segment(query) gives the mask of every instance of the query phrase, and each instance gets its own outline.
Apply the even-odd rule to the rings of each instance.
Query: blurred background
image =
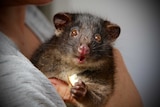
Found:
[[[121,52],[124,59],[125,63],[132,78],[142,98],[145,107],[160,107],[159,99],[160,99],[160,73],[160,56],[159,58],[160,52],[160,20],[160,12],[159,8],[160,6],[160,2],[140,0],[85,0],[55,0],[50,4],[40,8],[45,14],[52,23],[52,16],[58,12],[86,12],[94,14],[117,24],[121,27],[121,33],[115,44],[115,45]]]

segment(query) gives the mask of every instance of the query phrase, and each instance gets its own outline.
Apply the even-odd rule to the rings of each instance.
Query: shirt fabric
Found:
[[[32,64],[19,50],[13,41],[12,41],[6,36],[1,31],[0,34],[0,107],[65,107],[65,105],[63,101],[59,95],[57,93],[55,89],[52,85],[48,80],[46,76],[45,76],[35,67]],[[53,28],[47,20],[43,15],[37,8],[33,6],[30,6],[27,8],[26,23],[33,31],[37,36],[38,34],[39,39],[43,42],[48,39],[53,35]]]

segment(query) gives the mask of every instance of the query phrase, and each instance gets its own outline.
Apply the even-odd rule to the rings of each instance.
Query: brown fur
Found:
[[[114,89],[114,75],[115,71],[114,58],[112,50],[112,42],[119,36],[120,30],[119,26],[113,24],[98,17],[87,14],[82,14],[60,13],[55,15],[54,19],[54,23],[57,30],[56,35],[52,37],[52,39],[42,45],[35,53],[31,60],[35,66],[45,74],[48,78],[55,77],[60,79],[70,84],[68,77],[76,73],[82,82],[79,86],[82,86],[82,89],[76,91],[80,91],[80,96],[72,91],[76,89],[74,86],[71,88],[71,93],[75,95],[77,102],[76,107],[104,107],[108,100]],[[96,41],[94,34],[98,34],[97,33],[101,36],[100,41]],[[77,51],[83,44],[85,54]],[[85,61],[81,63],[77,60],[83,60],[83,56]],[[76,29],[77,32],[72,33],[72,29]],[[82,57],[81,59],[78,57]]]

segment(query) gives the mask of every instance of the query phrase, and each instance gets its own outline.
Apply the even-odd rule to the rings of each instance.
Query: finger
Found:
[[[49,78],[50,82],[54,85],[57,85],[59,81],[57,80],[59,79],[53,78]]]
[[[55,78],[49,78],[50,82],[54,85],[69,85],[67,83],[59,79]]]

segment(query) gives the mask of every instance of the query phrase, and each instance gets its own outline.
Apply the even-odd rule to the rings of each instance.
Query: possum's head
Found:
[[[63,52],[67,54],[66,55],[70,56],[70,59],[73,59],[72,58],[78,62],[80,64],[84,64],[87,62],[96,62],[102,60],[104,60],[104,58],[112,56],[112,42],[116,40],[120,33],[120,27],[117,25],[110,22],[106,20],[104,20],[96,16],[90,15],[92,14],[82,13],[74,13],[76,14],[70,13],[59,13],[55,15],[53,20],[56,30],[57,31],[55,33],[58,39],[59,37],[61,41],[60,45]]]

